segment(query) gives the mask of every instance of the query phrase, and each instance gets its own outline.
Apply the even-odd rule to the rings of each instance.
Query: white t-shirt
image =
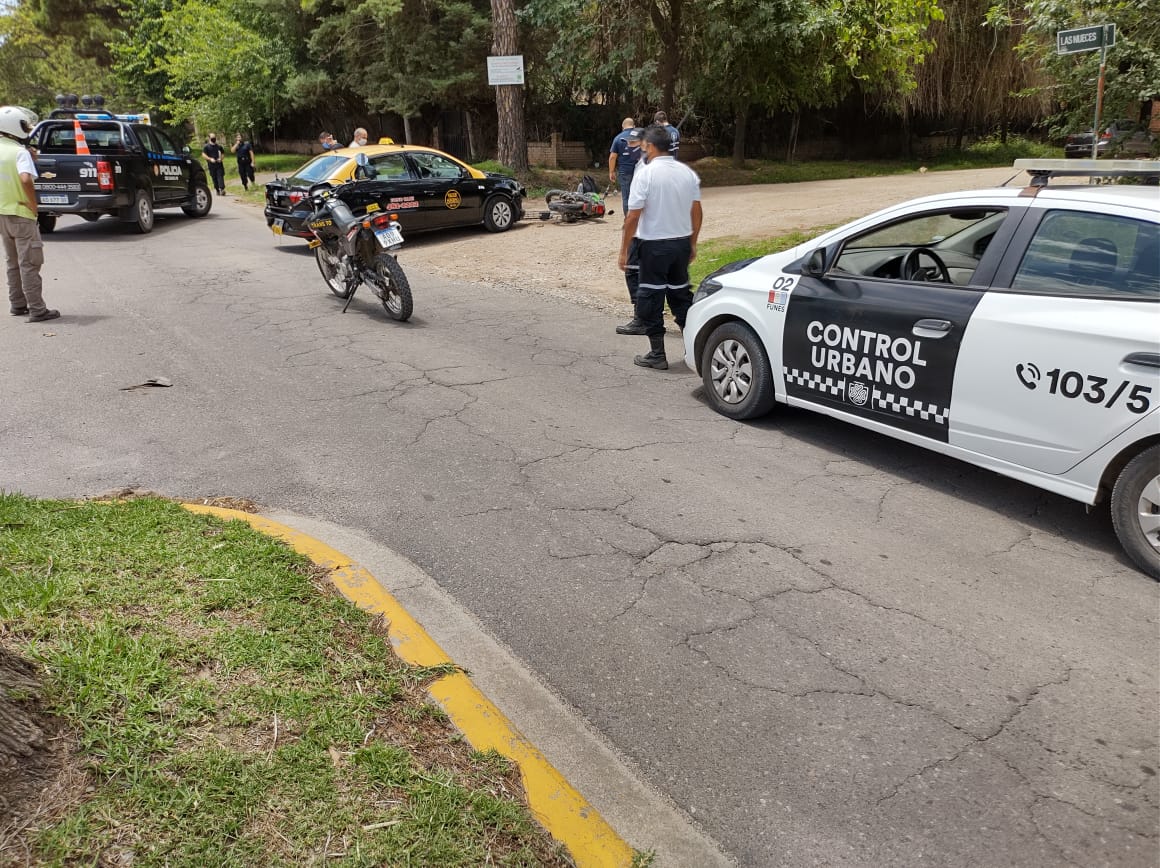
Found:
[[[690,237],[693,232],[691,214],[692,203],[701,199],[699,177],[692,169],[669,156],[659,156],[642,166],[638,165],[633,179],[628,202],[628,210],[643,209],[636,231],[636,237],[642,240],[655,240]]]
[[[26,149],[22,148],[18,154],[16,163],[18,173],[25,173],[30,175],[34,180],[39,176],[33,159],[30,153]]]

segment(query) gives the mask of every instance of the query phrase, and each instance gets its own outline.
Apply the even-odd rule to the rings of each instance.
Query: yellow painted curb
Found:
[[[567,781],[475,686],[466,674],[459,672],[434,680],[427,689],[474,748],[481,751],[493,749],[519,766],[531,811],[552,836],[567,847],[578,868],[611,868],[632,865],[633,851]],[[409,664],[425,667],[453,662],[423,628],[374,577],[344,554],[307,535],[261,516],[236,510],[188,503],[181,505],[191,512],[246,522],[259,531],[280,539],[314,562],[331,570],[331,579],[343,594],[360,608],[384,616],[388,625],[388,634],[398,655]]]

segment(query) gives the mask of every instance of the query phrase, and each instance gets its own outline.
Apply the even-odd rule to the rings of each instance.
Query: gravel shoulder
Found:
[[[409,238],[399,257],[405,267],[474,283],[505,286],[565,298],[593,307],[628,312],[627,290],[616,263],[623,215],[616,213],[606,219],[565,223],[527,219],[508,232],[497,235],[474,229],[419,235]],[[787,184],[709,188],[703,191],[704,221],[701,240],[760,238],[840,224],[892,204],[920,196],[959,190],[999,186],[1017,173],[1011,167]],[[529,199],[525,207],[530,212],[547,209],[543,200]],[[619,196],[614,199],[619,213]]]

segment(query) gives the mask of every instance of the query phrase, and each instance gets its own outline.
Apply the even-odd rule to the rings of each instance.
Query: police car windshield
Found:
[[[321,155],[300,169],[290,180],[310,184],[325,180],[331,176],[339,166],[349,160],[349,157],[334,155]]]

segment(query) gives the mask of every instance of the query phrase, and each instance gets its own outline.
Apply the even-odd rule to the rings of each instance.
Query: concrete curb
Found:
[[[634,852],[599,814],[476,687],[466,673],[460,672],[437,679],[428,688],[429,695],[440,705],[474,748],[483,752],[492,748],[519,766],[530,807],[534,815],[555,839],[566,845],[577,866],[630,866]],[[257,530],[280,539],[316,563],[331,570],[331,579],[344,595],[362,609],[382,615],[387,621],[390,641],[401,658],[412,665],[427,667],[454,662],[413,618],[367,571],[342,553],[304,533],[265,517],[230,509],[193,504],[181,504],[191,512],[246,522]]]
[[[428,651],[470,666],[470,679],[481,693],[503,709],[498,714],[518,737],[549,764],[619,836],[641,851],[654,854],[653,868],[726,868],[737,863],[668,798],[644,782],[643,775],[564,700],[559,697],[416,564],[353,529],[304,516],[272,510],[261,516],[190,505],[186,508],[245,521],[287,541],[327,539],[331,546],[322,546],[339,570],[358,570],[366,588],[366,576],[403,611],[407,622],[416,626],[429,643]],[[630,866],[632,851],[610,848],[583,861],[575,848],[572,854],[578,865]],[[569,847],[575,846],[550,827],[549,831]],[[418,636],[412,636],[407,643],[417,649]]]

